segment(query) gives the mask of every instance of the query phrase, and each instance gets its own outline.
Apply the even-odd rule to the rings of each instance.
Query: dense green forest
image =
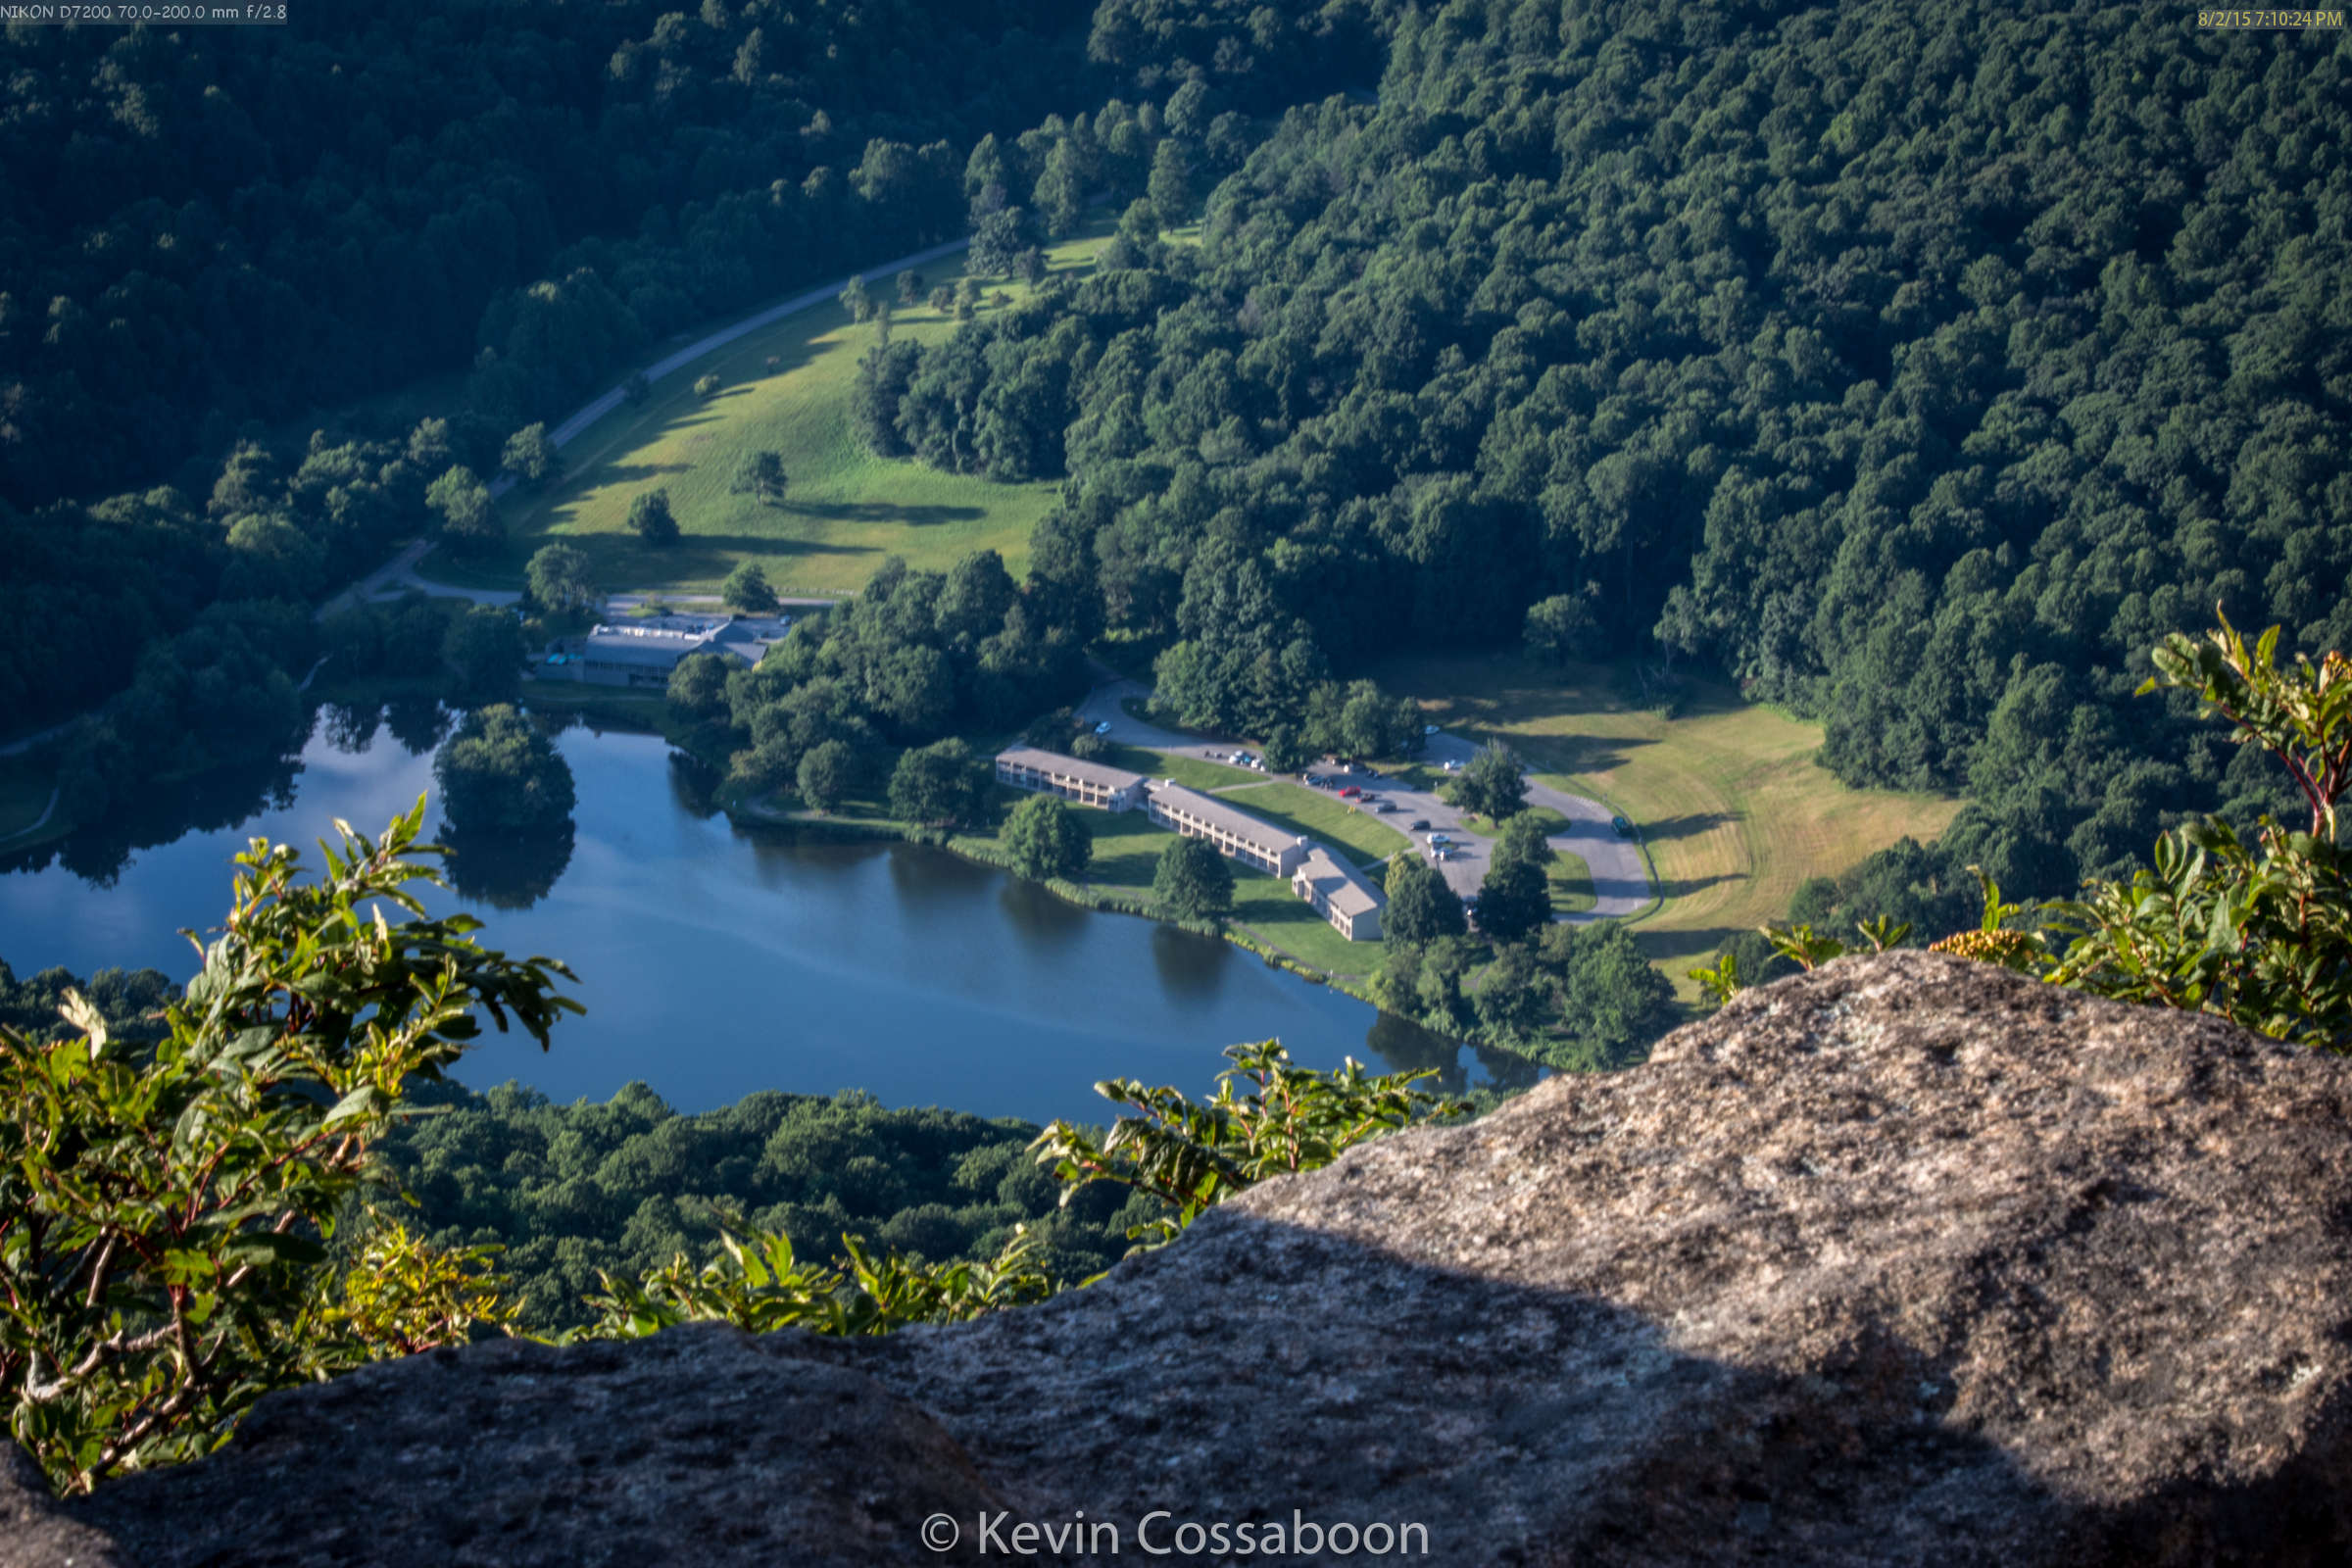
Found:
[[[7,27],[0,45],[0,734],[79,712],[131,680],[143,648],[180,634],[216,600],[314,596],[384,559],[390,541],[436,525],[425,491],[453,467],[497,474],[511,434],[567,409],[653,341],[712,316],[962,231],[971,153],[983,141],[1027,201],[1054,148],[1066,143],[1056,179],[1108,157],[1142,189],[1166,97],[1197,119],[1217,95],[1268,108],[1373,74],[1379,59],[1368,12],[1348,0],[1318,6],[1009,5],[903,0],[857,5],[706,1],[693,16],[645,3],[431,1],[395,17],[333,1],[298,9],[284,28]],[[451,389],[418,435],[375,427],[375,415],[295,450],[264,444],[273,429],[435,374]],[[1236,111],[1219,108],[1220,147],[1246,147]]]
[[[1950,902],[1976,859],[2014,890],[2052,894],[2126,863],[2180,812],[2216,807],[2241,816],[2280,804],[2277,779],[2174,704],[2131,703],[2151,643],[2225,607],[2242,623],[2284,622],[2292,647],[2352,641],[2352,480],[2341,434],[2352,404],[2350,46],[2337,34],[2213,33],[2134,8],[1596,6],[1450,4],[1402,17],[1376,105],[1340,97],[1291,111],[1202,201],[1200,244],[1162,244],[1156,230],[1197,214],[1180,184],[1129,214],[1110,268],[928,349],[903,342],[874,357],[860,391],[872,445],[1006,480],[1068,475],[1067,502],[1039,528],[1034,571],[1096,596],[1110,628],[1176,639],[1162,673],[1359,662],[1394,649],[1514,641],[1531,603],[1567,595],[1601,646],[1720,666],[1750,695],[1826,720],[1825,763],[1849,783],[1969,792],[1973,804],[1948,835],[1811,897]],[[1202,700],[1232,714],[1249,706],[1240,678]]]
[[[1093,1188],[1059,1209],[1059,1187],[1027,1151],[1039,1128],[940,1109],[889,1110],[861,1092],[825,1098],[760,1091],[714,1112],[681,1115],[640,1083],[604,1102],[555,1105],[538,1092],[510,1085],[478,1095],[451,1086],[428,1087],[415,1098],[436,1111],[416,1118],[383,1147],[386,1174],[419,1200],[414,1223],[440,1246],[504,1245],[501,1267],[528,1298],[528,1322],[549,1329],[583,1321],[601,1270],[632,1278],[683,1252],[701,1263],[715,1253],[721,1226],[784,1231],[810,1256],[829,1256],[844,1233],[935,1261],[993,1254],[1021,1223],[1041,1230],[1056,1277],[1081,1280],[1108,1266],[1129,1249],[1125,1231],[1157,1210],[1152,1202]]]

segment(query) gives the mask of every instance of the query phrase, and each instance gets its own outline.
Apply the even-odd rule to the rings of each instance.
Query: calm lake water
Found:
[[[920,845],[798,843],[735,825],[711,808],[700,771],[658,738],[571,727],[557,738],[579,786],[570,849],[518,864],[477,865],[428,906],[471,907],[486,920],[485,945],[563,958],[576,970],[586,1016],[564,1021],[546,1054],[525,1039],[492,1035],[458,1070],[476,1088],[517,1078],[559,1099],[603,1098],[638,1078],[685,1111],[710,1108],[762,1087],[814,1094],[860,1087],[892,1106],[939,1104],[994,1116],[1102,1118],[1092,1082],[1114,1074],[1207,1091],[1227,1044],[1278,1036],[1302,1063],[1332,1067],[1351,1054],[1375,1070],[1439,1065],[1451,1086],[1533,1072],[1514,1058],[1475,1054],[1218,942],[1145,920],[1074,908],[1032,884]],[[177,929],[213,926],[227,906],[230,858],[256,835],[312,847],[338,815],[371,833],[432,787],[431,756],[444,716],[419,706],[378,713],[326,707],[300,756],[257,776],[217,780],[157,805],[150,817],[0,865],[0,954],[21,977],[45,967],[154,966],[183,980],[196,964]]]

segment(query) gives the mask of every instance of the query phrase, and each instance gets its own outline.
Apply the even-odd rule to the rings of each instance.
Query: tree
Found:
[[[1263,759],[1269,770],[1278,773],[1297,772],[1308,763],[1309,754],[1293,725],[1278,723],[1268,728],[1263,743]]]
[[[1519,760],[1509,749],[1498,745],[1481,748],[1446,789],[1446,798],[1448,803],[1463,810],[1500,820],[1519,812],[1524,807],[1527,786]]]
[[[986,778],[965,742],[954,737],[903,754],[893,771],[888,790],[888,803],[893,815],[901,820],[931,826],[956,827],[977,821],[985,796]]]
[[[780,453],[772,450],[760,450],[745,455],[738,465],[730,483],[731,492],[739,494],[753,494],[762,505],[781,506],[786,495],[788,480]]]
[[[1157,860],[1152,887],[1154,901],[1182,919],[1209,919],[1231,912],[1236,884],[1230,867],[1215,848],[1203,839],[1179,835],[1164,848]]]
[[[829,812],[856,787],[858,760],[855,750],[844,740],[828,739],[809,749],[799,763],[796,780],[798,792],[805,803],[813,809]]]
[[[716,654],[693,654],[681,660],[671,672],[665,691],[666,701],[673,710],[698,721],[723,719],[728,715],[727,690],[730,662]]]
[[[1596,658],[1605,644],[1605,631],[1587,595],[1556,595],[1538,602],[1528,610],[1524,623],[1524,644],[1530,659],[1554,665]]]
[[[497,541],[502,535],[491,495],[470,468],[459,464],[449,468],[426,489],[426,504],[441,517],[443,534],[463,548],[478,548]]]
[[[909,268],[899,272],[896,279],[898,300],[901,305],[911,308],[921,302],[924,283],[923,274]]]
[[[854,321],[861,323],[868,319],[873,311],[874,301],[861,274],[852,276],[839,297],[839,302],[850,314]]]
[[[1190,217],[1194,207],[1193,161],[1186,144],[1173,136],[1162,140],[1154,151],[1146,192],[1162,224],[1171,227],[1182,225]]]
[[[1551,978],[1540,969],[1529,944],[1503,946],[1479,982],[1471,1003],[1481,1027],[1499,1044],[1516,1047],[1539,1032],[1553,1009]]]
[[[707,373],[697,378],[693,387],[694,392],[697,397],[706,401],[717,395],[724,383],[716,373]]]
[[[590,577],[590,564],[585,552],[564,544],[549,544],[535,552],[526,568],[526,580],[532,599],[547,612],[560,613],[588,609],[596,603],[599,594]]]
[[[1092,840],[1085,826],[1064,801],[1052,795],[1034,794],[1016,804],[1003,831],[1003,839],[1016,871],[1035,880],[1078,881],[1083,878],[1092,857]]]
[[[1063,239],[1076,230],[1084,210],[1083,175],[1073,141],[1066,137],[1058,141],[1048,156],[1033,192],[1033,205],[1045,223],[1050,238]]]
[[[1012,258],[1009,269],[1011,275],[1024,285],[1035,286],[1048,274],[1049,266],[1044,250],[1035,246],[1029,246],[1016,253]]]
[[[981,290],[978,279],[968,274],[958,280],[955,290],[954,303],[955,318],[959,322],[964,322],[972,319],[980,300]]]
[[[1409,850],[1390,859],[1385,888],[1387,903],[1382,921],[1384,940],[1393,945],[1418,946],[1443,937],[1463,935],[1467,928],[1462,904],[1437,869]]]
[[[563,461],[560,451],[549,437],[545,423],[539,420],[524,426],[509,437],[502,455],[502,466],[526,484],[541,486],[561,476]]]
[[[568,828],[577,794],[572,774],[561,753],[538,727],[512,706],[496,705],[469,711],[435,756],[434,772],[448,828],[454,835],[482,837],[558,832]]]
[[[1552,913],[1548,882],[1541,865],[1523,858],[1505,858],[1497,855],[1482,881],[1476,910],[1480,932],[1496,945],[1523,942],[1551,922]]]
[[[720,598],[725,607],[747,613],[766,614],[778,610],[780,602],[759,563],[747,561],[739,564],[722,583]]]
[[[1557,854],[1549,843],[1547,822],[1536,812],[1520,812],[1506,821],[1494,853],[1494,864],[1507,859],[1524,861],[1545,867],[1557,860]]]
[[[631,503],[627,516],[628,526],[648,544],[659,547],[674,543],[680,537],[680,530],[671,511],[666,488],[657,488],[637,496]]]
[[[511,700],[519,689],[521,664],[526,655],[519,622],[510,611],[476,604],[451,621],[442,644],[442,660],[454,672],[454,694],[467,706]]]
[[[0,1203],[10,1241],[0,1251],[0,1384],[14,1430],[56,1484],[82,1493],[112,1474],[202,1455],[261,1395],[391,1355],[468,1341],[475,1325],[506,1321],[483,1250],[436,1253],[368,1208],[367,1189],[381,1178],[375,1155],[412,1082],[443,1076],[478,1036],[482,1016],[520,1026],[545,1048],[557,1019],[579,1006],[554,989],[570,971],[549,959],[514,960],[478,945],[471,916],[427,919],[411,887],[440,880],[416,859],[423,799],[371,843],[345,829],[318,878],[304,881],[296,851],[259,839],[239,858],[232,913],[154,1044],[114,1043],[106,1020],[76,992],[63,1009],[73,1029],[45,1042],[0,1025],[0,1103],[24,1110],[0,1118]],[[339,1269],[327,1247],[356,1233],[366,1240]]]
[[[1559,1064],[1586,1067],[1618,1065],[1672,1026],[1675,1016],[1674,988],[1645,957],[1630,930],[1614,921],[1602,920],[1580,925],[1554,924],[1544,931],[1537,953],[1539,965],[1559,980],[1561,1023],[1587,1048],[1581,1059]]]

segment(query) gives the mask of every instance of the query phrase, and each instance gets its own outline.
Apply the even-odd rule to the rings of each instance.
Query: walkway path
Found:
[[[1530,779],[1527,804],[1551,808],[1568,819],[1568,827],[1548,838],[1554,849],[1580,857],[1589,868],[1595,900],[1592,909],[1560,918],[1578,921],[1630,917],[1651,903],[1651,887],[1639,846],[1614,834],[1610,811],[1598,803]],[[1437,866],[1457,894],[1475,894],[1488,868],[1490,841],[1473,836],[1463,824],[1463,813],[1433,792],[1414,790],[1400,780],[1354,775],[1348,778],[1371,798],[1391,800],[1398,809],[1378,818],[1395,826],[1425,819],[1433,830],[1454,833],[1462,846],[1454,857]],[[1109,723],[1108,740],[1209,760],[1225,761],[1237,743],[1206,741],[1157,726],[1127,713],[1124,702],[1149,698],[1149,688],[1134,680],[1118,679],[1094,687],[1076,710],[1089,723]],[[1468,760],[1478,747],[1462,738],[1444,731],[1428,736],[1425,756],[1429,761]]]

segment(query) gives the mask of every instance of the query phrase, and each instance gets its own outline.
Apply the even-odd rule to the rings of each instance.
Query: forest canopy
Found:
[[[2127,707],[2155,641],[2212,616],[2285,623],[2290,647],[2340,647],[2352,633],[2352,474],[2342,436],[2352,405],[2350,49],[2337,36],[2202,31],[2089,3],[2025,17],[2006,7],[1569,5],[1454,3],[1400,17],[1377,103],[1343,96],[1292,111],[1208,193],[1198,246],[1143,236],[1102,270],[926,348],[898,343],[867,380],[864,424],[877,444],[1004,480],[1068,476],[1065,504],[1038,529],[1033,571],[1092,587],[1113,631],[1217,641],[1269,667],[1350,666],[1395,648],[1517,643],[1535,605],[1542,649],[1568,623],[1585,644],[1719,667],[1748,694],[1825,720],[1823,761],[1847,783],[1970,793],[1942,867],[1980,859],[2012,889],[2044,894],[2124,865],[2180,812],[2217,807],[2241,817],[2278,804],[2275,781],[2174,706],[2159,714]]]

